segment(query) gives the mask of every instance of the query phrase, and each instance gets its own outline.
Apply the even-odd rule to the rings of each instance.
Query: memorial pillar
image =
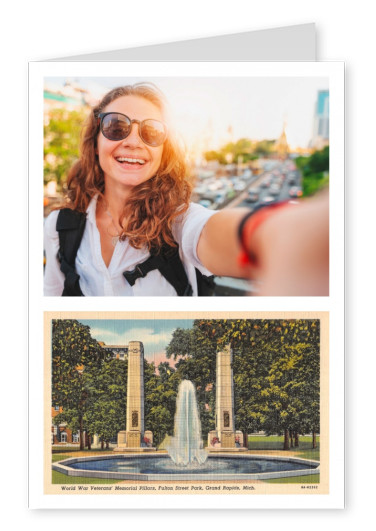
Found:
[[[144,354],[143,343],[136,341],[130,341],[128,347],[128,365],[127,388],[126,430],[118,432],[118,445],[116,449],[119,451],[123,449],[136,448],[140,448],[143,442],[144,428]]]
[[[220,443],[220,448],[235,448],[235,443],[234,407],[233,379],[232,362],[232,350],[229,344],[221,351],[217,352],[216,377],[216,430]]]

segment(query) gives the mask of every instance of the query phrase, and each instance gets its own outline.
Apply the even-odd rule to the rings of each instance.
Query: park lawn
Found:
[[[54,470],[52,470],[52,484],[114,484],[120,482],[120,480],[109,479],[93,478],[81,477],[69,476]],[[81,456],[86,454],[93,455],[92,451],[86,450],[85,451],[68,453],[52,454],[52,463],[61,461],[69,458]],[[111,450],[106,452],[101,452],[100,456],[106,453],[111,453]]]
[[[283,483],[293,484],[308,483],[306,484],[315,483],[320,483],[320,474],[314,474],[310,475],[293,477],[288,477],[279,479],[275,479],[263,480],[263,482],[268,483],[282,484]]]
[[[296,451],[296,456],[305,459],[309,459],[313,460],[320,461],[320,450],[321,449],[317,448],[316,449],[312,449],[301,451],[300,450]]]
[[[248,441],[248,447],[250,451],[254,450],[277,451],[282,457],[284,452],[283,448],[284,436],[249,436]],[[319,437],[317,437],[317,448],[313,449],[312,446],[312,436],[301,436],[299,439],[299,447],[291,447],[288,452],[293,452],[296,456],[305,459],[320,461]],[[263,480],[267,483],[284,484],[315,483],[320,483],[320,474],[313,474],[311,475],[293,477],[289,477],[277,479]]]
[[[63,454],[52,454],[52,463],[53,463],[66,459],[74,457],[73,455]]]
[[[94,478],[80,477],[68,476],[59,472],[52,470],[52,484],[112,484],[119,483],[119,480],[108,479]]]
[[[110,450],[105,450],[101,451],[95,450],[90,450],[86,449],[82,451],[75,451],[64,453],[53,453],[52,456],[52,463],[71,458],[76,457],[81,457],[87,455],[92,455],[92,456],[96,455],[101,456],[110,454],[114,453]]]
[[[284,438],[283,436],[277,436],[274,435],[270,436],[248,436],[248,450],[283,450]],[[316,440],[318,448],[312,449],[312,436],[299,436],[299,447],[291,447],[289,451],[316,451],[319,447],[320,438],[318,435]]]

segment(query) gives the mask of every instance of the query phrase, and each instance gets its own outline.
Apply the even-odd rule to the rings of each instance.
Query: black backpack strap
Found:
[[[180,258],[178,246],[172,247],[165,246],[158,252],[151,251],[151,256],[146,260],[138,265],[131,271],[126,271],[122,273],[130,285],[133,286],[138,278],[143,278],[152,270],[158,269],[164,278],[173,286],[176,291],[178,296],[191,296],[193,292],[183,265]]]
[[[79,276],[75,269],[75,260],[82,238],[86,222],[86,213],[79,212],[66,208],[59,211],[57,220],[56,229],[59,235],[59,244],[58,259],[60,263],[60,268],[65,277],[64,288],[62,296],[83,296],[79,283]]]
[[[196,268],[196,276],[197,282],[198,296],[214,296],[215,288],[216,287],[214,279],[215,279],[214,275],[208,276],[202,274],[201,271]]]

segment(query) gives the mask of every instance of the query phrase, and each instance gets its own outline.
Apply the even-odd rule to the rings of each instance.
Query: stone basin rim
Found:
[[[126,454],[118,453],[115,455],[109,454],[101,456],[99,455],[94,456],[74,457],[52,464],[52,469],[69,476],[93,478],[127,480],[146,481],[150,480],[155,481],[206,481],[209,479],[207,474],[198,474],[190,475],[189,472],[178,474],[170,474],[111,472],[107,471],[74,469],[69,466],[77,462],[116,459],[120,459],[129,460],[133,458],[142,459],[151,458],[150,454],[135,453],[133,454],[128,453]],[[221,454],[208,454],[208,459],[215,459],[222,458],[238,460],[262,460],[291,462],[309,466],[314,466],[315,468],[305,468],[298,470],[249,473],[239,473],[217,474],[214,481],[224,481],[266,479],[275,479],[289,477],[296,477],[304,475],[315,475],[320,473],[320,461],[289,456],[251,455],[225,453]],[[155,453],[152,458],[165,458],[167,454],[163,453],[159,454]],[[210,480],[214,480],[213,475]]]

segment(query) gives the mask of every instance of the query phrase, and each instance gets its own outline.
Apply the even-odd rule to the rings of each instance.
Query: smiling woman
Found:
[[[298,215],[261,216],[269,221],[255,231],[260,223],[248,222],[249,209],[231,209],[215,212],[190,202],[191,189],[184,154],[167,120],[164,96],[150,82],[114,88],[92,109],[82,132],[80,158],[68,173],[67,194],[63,207],[51,213],[45,221],[45,244],[46,262],[44,282],[45,295],[54,296],[171,296],[210,295],[213,291],[212,275],[259,278],[266,270],[269,276],[274,272],[272,294],[265,288],[265,294],[324,295],[327,291],[327,206],[312,211],[306,223],[308,228],[316,225],[312,221],[317,214],[323,222],[318,241],[319,253],[314,254],[321,267],[311,267],[301,271],[291,266],[303,262],[295,258],[295,252],[301,253],[299,240],[295,248],[293,234],[297,227],[303,228]],[[283,270],[278,265],[281,257],[268,252],[277,247],[276,240],[288,230],[291,237],[289,241],[289,257]],[[286,294],[278,279],[284,278],[292,276]],[[307,282],[306,270],[315,277],[318,270],[321,277],[312,283]],[[242,249],[252,260],[247,264],[238,260]],[[306,231],[301,239],[309,242]]]
[[[210,274],[197,257],[196,250],[199,236],[207,220],[213,213],[189,203],[191,186],[187,178],[185,155],[166,123],[164,97],[154,85],[145,83],[117,88],[108,93],[92,111],[83,129],[80,159],[70,171],[67,184],[68,191],[64,208],[51,214],[45,222],[45,246],[46,252],[45,295],[197,295],[199,291],[197,277],[203,285],[203,275]],[[76,229],[72,232],[72,223],[82,227],[78,245],[71,243],[73,238],[78,238]],[[73,220],[71,211],[81,214]],[[70,246],[79,247],[72,253]]]

